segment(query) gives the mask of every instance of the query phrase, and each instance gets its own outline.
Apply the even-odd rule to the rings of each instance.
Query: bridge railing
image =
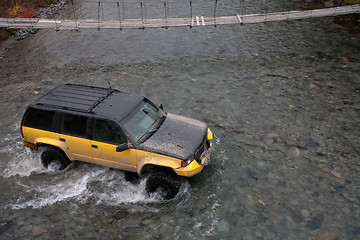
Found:
[[[239,12],[232,15],[224,16],[219,16],[215,5],[213,14],[209,16],[196,15],[191,11],[188,17],[170,17],[170,13],[165,1],[164,4],[164,14],[162,18],[148,18],[145,14],[145,9],[141,14],[141,18],[128,19],[123,11],[124,17],[121,16],[120,9],[121,5],[118,6],[118,18],[114,17],[113,19],[108,20],[102,17],[101,2],[100,2],[97,19],[82,19],[75,15],[73,19],[56,18],[50,19],[28,18],[0,18],[0,27],[15,28],[34,28],[38,29],[51,28],[58,30],[63,29],[113,29],[138,28],[142,29],[147,28],[162,27],[164,28],[186,26],[190,27],[201,26],[214,26],[226,24],[243,24],[267,22],[277,21],[292,20],[321,17],[360,13],[360,4],[345,6],[319,9],[299,11],[268,12],[253,14],[243,14],[239,6]]]

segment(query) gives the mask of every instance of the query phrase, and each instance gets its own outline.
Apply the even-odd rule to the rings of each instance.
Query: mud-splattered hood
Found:
[[[143,143],[140,146],[154,152],[156,152],[179,158],[185,160],[191,155],[193,155],[195,151],[200,145],[204,140],[207,129],[206,124],[200,121],[185,117],[173,114],[168,113],[166,118],[164,122],[158,130],[148,139]]]

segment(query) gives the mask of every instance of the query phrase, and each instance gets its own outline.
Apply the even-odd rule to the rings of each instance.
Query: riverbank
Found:
[[[47,18],[49,14],[53,14],[53,12],[57,12],[58,10],[62,9],[67,2],[67,0],[34,0],[36,1],[30,0],[17,0],[13,1],[9,0],[3,0],[0,6],[0,17],[21,18],[33,18],[37,17],[42,18]],[[35,31],[33,30],[26,30],[18,31],[14,29],[0,28],[0,43],[5,40],[12,36],[18,35],[19,40],[24,38]]]

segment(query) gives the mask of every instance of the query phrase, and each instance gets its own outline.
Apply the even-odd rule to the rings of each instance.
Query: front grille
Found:
[[[206,148],[207,148],[206,142],[207,140],[207,135],[206,133],[202,142],[199,146],[197,150],[195,152],[195,160],[199,163],[201,163],[201,161],[200,157],[203,152],[207,150]]]

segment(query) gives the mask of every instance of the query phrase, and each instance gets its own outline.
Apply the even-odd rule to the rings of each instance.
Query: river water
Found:
[[[24,40],[19,41],[11,40],[5,43],[0,64],[0,108],[1,112],[0,133],[0,239],[314,239],[322,233],[335,234],[341,239],[360,239],[360,179],[359,175],[360,89],[360,45],[359,36],[334,23],[334,17],[287,22],[209,27],[131,30],[99,30],[63,31],[43,30]],[[214,132],[216,141],[211,162],[200,174],[189,179],[175,199],[165,202],[146,196],[144,182],[128,181],[124,172],[90,164],[75,162],[62,172],[41,167],[39,153],[30,151],[22,146],[19,128],[22,115],[28,104],[55,86],[66,83],[88,84],[105,87],[110,85],[124,91],[139,93],[165,106],[166,111],[205,121]],[[303,1],[255,1],[246,5],[245,14],[267,11],[280,11],[305,7]],[[98,4],[84,1],[74,3],[75,15],[89,18],[97,16]],[[213,12],[213,1],[193,1],[194,14],[210,16]],[[218,1],[218,15],[234,14],[238,9],[238,1],[222,2]],[[170,8],[170,15],[180,15],[188,10],[188,1]],[[129,14],[137,11],[140,7],[128,6]],[[111,11],[113,7],[104,5],[104,13]],[[65,13],[71,15],[72,7],[68,5]],[[148,3],[148,17],[152,14]]]

